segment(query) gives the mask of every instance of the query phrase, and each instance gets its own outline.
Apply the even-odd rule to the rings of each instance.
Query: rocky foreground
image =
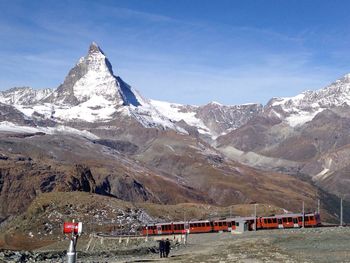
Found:
[[[82,240],[79,247],[78,262],[85,262],[89,263],[96,262],[151,262],[155,261],[176,262],[222,262],[242,262],[246,263],[273,262],[350,262],[350,228],[338,228],[297,229],[287,230],[276,230],[251,232],[240,235],[233,235],[229,233],[202,234],[190,235],[186,245],[173,242],[170,257],[166,259],[158,259],[157,242],[150,239],[146,242],[141,240],[127,243],[118,239],[97,238],[91,242],[91,239]],[[33,252],[18,252],[4,251],[0,252],[0,262],[65,262],[65,253],[62,249],[63,244],[56,244]],[[86,247],[90,241],[90,248]]]

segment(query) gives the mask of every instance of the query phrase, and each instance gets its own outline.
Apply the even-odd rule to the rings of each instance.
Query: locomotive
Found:
[[[142,227],[141,234],[144,235],[164,235],[191,233],[205,233],[235,230],[238,225],[243,222],[247,225],[248,230],[254,230],[255,222],[256,220],[256,230],[269,229],[301,228],[302,226],[307,227],[316,227],[321,225],[320,215],[317,213],[307,213],[303,215],[302,213],[297,213],[295,214],[290,214],[276,215],[264,217],[238,217],[213,220],[208,220],[188,221],[150,224]]]

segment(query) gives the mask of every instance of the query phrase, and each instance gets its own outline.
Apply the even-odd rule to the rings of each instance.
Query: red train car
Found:
[[[191,233],[203,233],[236,230],[236,221],[242,222],[242,221],[246,222],[248,226],[248,230],[254,230],[254,225],[256,221],[256,230],[269,229],[298,228],[303,226],[303,216],[300,212],[299,214],[291,214],[277,215],[265,217],[243,217],[209,220],[204,220],[184,222],[158,223],[144,226],[141,231],[142,235],[182,234],[186,232]],[[316,227],[321,225],[320,215],[316,213],[308,213],[304,215],[304,227]]]
[[[212,232],[213,230],[213,222],[208,220],[203,220],[205,221],[190,221],[189,224],[189,233],[199,233]]]
[[[270,229],[293,228],[299,228],[303,226],[303,215],[301,214],[287,214],[283,215],[279,215],[267,217],[260,217],[258,218],[257,229]],[[319,214],[313,213],[308,213],[304,215],[304,226],[307,227],[315,227],[320,225],[321,223]]]
[[[185,230],[189,228],[189,226],[188,222],[173,222],[171,223],[164,223],[150,224],[142,227],[141,234],[147,236],[145,235],[150,235],[175,234],[179,234],[184,233]]]

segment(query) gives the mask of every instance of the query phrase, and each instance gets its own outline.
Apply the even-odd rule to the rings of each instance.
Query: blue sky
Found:
[[[112,63],[114,72],[142,93],[145,97],[174,102],[199,105],[214,101],[226,104],[237,104],[253,102],[265,103],[272,97],[293,96],[303,91],[321,88],[350,71],[350,1],[273,0],[219,0],[213,1],[199,0],[77,1],[20,1],[0,0],[0,91],[16,86],[29,86],[34,88],[57,87],[64,79],[69,70],[87,51],[90,42],[95,41],[100,45]]]

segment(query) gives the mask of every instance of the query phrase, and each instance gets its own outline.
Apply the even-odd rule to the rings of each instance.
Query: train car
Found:
[[[228,227],[229,223],[227,220],[223,219],[219,220],[215,220],[211,223],[213,223],[213,231],[215,232],[224,231],[228,231]]]
[[[174,222],[173,225],[173,233],[176,234],[181,234],[185,232],[189,227],[188,222]]]
[[[293,228],[299,228],[303,226],[303,217],[301,213],[299,214],[292,214],[278,215],[267,217],[259,217],[258,222],[258,229],[270,229]],[[304,215],[304,226],[307,227],[313,227],[318,226],[321,224],[320,217],[318,214],[314,213],[308,213]]]
[[[214,222],[212,221],[206,220],[202,220],[204,221],[190,221],[189,224],[189,233],[205,233],[212,232],[213,230],[213,226]]]
[[[321,219],[319,214],[315,213],[311,213],[309,214],[305,214],[304,221],[305,228],[306,227],[316,227],[321,225]]]
[[[158,224],[153,224],[144,226],[142,227],[141,234],[146,236],[147,235],[156,235],[169,234],[173,234],[173,224],[171,223],[156,223]]]

